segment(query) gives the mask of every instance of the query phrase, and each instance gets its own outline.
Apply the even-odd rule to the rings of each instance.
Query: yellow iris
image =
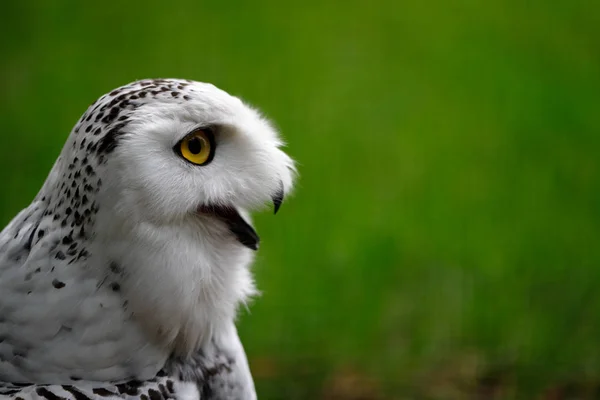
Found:
[[[179,151],[182,157],[193,164],[202,165],[210,161],[212,154],[212,142],[208,134],[202,130],[198,130],[185,137],[179,144]]]

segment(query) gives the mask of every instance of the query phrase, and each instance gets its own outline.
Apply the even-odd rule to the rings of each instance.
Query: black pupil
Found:
[[[188,147],[189,151],[193,154],[198,154],[201,152],[202,148],[202,143],[200,139],[196,137],[192,138],[188,141]]]

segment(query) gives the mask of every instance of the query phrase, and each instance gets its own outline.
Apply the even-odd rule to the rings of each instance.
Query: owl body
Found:
[[[184,80],[162,79],[139,81],[114,90],[92,104],[74,128],[38,195],[0,234],[0,383],[0,395],[25,398],[77,398],[77,390],[89,398],[102,397],[97,391],[116,398],[255,398],[253,380],[234,324],[237,308],[256,292],[249,268],[259,241],[247,212],[272,200],[277,210],[285,194],[291,191],[295,170],[293,161],[281,150],[282,142],[267,120],[240,100],[211,85]]]

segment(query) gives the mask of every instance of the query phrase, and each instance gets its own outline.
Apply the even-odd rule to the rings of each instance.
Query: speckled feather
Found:
[[[91,105],[75,126],[44,185],[32,203],[12,220],[0,234],[0,383],[0,394],[10,398],[80,399],[92,398],[186,399],[255,398],[254,387],[244,352],[234,324],[237,307],[255,292],[249,269],[254,253],[242,245],[220,220],[196,212],[203,205],[232,206],[250,223],[247,209],[254,209],[281,193],[291,191],[295,171],[293,161],[281,150],[282,140],[264,117],[238,99],[208,84],[174,79],[140,80],[110,92]],[[215,130],[216,146],[214,160],[205,166],[191,165],[172,149],[182,138],[196,129]]]

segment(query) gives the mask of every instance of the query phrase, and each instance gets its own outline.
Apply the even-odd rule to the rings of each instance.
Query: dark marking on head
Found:
[[[82,249],[79,253],[77,257],[77,259],[83,258],[87,258],[89,255],[88,251],[84,249]]]
[[[116,107],[113,107],[109,112],[109,114],[105,116],[102,120],[103,123],[109,124],[113,122],[117,117],[120,111],[120,109]]]
[[[60,289],[66,286],[64,282],[62,282],[57,279],[53,279],[52,284],[56,289]]]
[[[38,222],[32,230],[29,236],[28,240],[25,245],[25,249],[28,251],[30,251],[32,246],[34,236],[40,224],[40,222]]]
[[[109,130],[106,134],[99,142],[98,153],[101,154],[108,154],[112,153],[117,146],[119,137],[123,135],[122,129],[125,127],[125,123],[120,123],[115,125],[112,129]]]
[[[110,263],[109,266],[110,271],[116,274],[121,274],[123,271],[123,269],[114,261]]]

